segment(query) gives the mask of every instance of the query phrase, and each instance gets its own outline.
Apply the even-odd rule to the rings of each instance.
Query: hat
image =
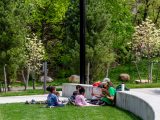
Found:
[[[110,79],[108,78],[104,78],[102,82],[102,83],[109,82],[110,82]]]

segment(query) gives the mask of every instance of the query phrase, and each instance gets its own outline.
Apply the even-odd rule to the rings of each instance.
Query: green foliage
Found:
[[[57,42],[53,40],[55,40],[61,38],[61,22],[64,18],[64,16],[69,4],[68,0],[39,0],[31,1],[33,0],[28,0],[31,12],[29,13],[31,14],[30,19],[29,25],[32,31],[38,35],[42,41],[44,44],[45,42],[45,46],[47,49],[47,42],[50,41]]]
[[[38,39],[42,41],[46,53],[44,59],[50,63],[48,67],[51,76],[57,77],[61,78],[70,76],[70,74],[79,74],[79,56],[80,41],[79,37],[80,19],[79,0],[11,0],[0,0],[0,25],[1,26],[0,31],[0,79],[3,80],[3,68],[6,63],[7,65],[7,74],[8,80],[15,80],[17,75],[17,71],[23,69],[27,61],[25,54],[27,54],[25,49],[26,41],[26,36],[35,33]],[[90,76],[93,81],[101,78],[105,76],[106,70],[111,64],[115,61],[119,63],[128,63],[132,60],[132,55],[131,50],[127,44],[127,43],[131,42],[133,31],[134,33],[133,25],[140,25],[149,15],[155,26],[156,30],[160,25],[160,17],[159,19],[160,11],[160,0],[114,0],[114,2],[111,0],[87,0],[86,5],[86,18],[87,22],[86,35],[86,65],[90,62]],[[157,46],[150,45],[158,50],[155,51],[159,51],[159,44],[154,42]],[[157,58],[158,52],[154,52],[154,54]],[[153,36],[156,37],[155,33]],[[150,43],[151,41],[155,39],[151,39]],[[153,55],[153,52],[150,53]]]
[[[141,23],[141,22],[146,20],[147,17],[150,17],[154,23],[158,26],[160,25],[159,22],[160,24],[159,20],[160,22],[159,14],[160,16],[160,0],[135,0],[137,1],[133,0],[126,0],[126,3],[128,3],[128,7],[129,5],[133,14],[133,22],[137,25]]]
[[[112,42],[112,46],[116,55],[116,61],[123,64],[124,63],[128,63],[126,62],[130,61],[130,54],[131,54],[128,48],[127,44],[130,40],[131,42],[133,32],[134,30],[132,21],[133,17],[133,16],[130,9],[131,9],[129,5],[128,4],[129,1],[128,0],[120,1],[122,0],[117,0],[114,3],[110,1],[108,4],[108,6],[113,6],[115,7],[110,7],[110,9],[108,8],[110,12],[112,15],[110,19],[111,19],[110,27],[108,28],[109,34],[110,35],[108,35]]]
[[[49,69],[53,72],[51,72],[54,77],[58,74],[59,70],[59,68],[65,64],[67,64],[69,59],[71,59],[66,55],[62,53],[67,49],[65,49],[65,45],[62,43],[64,31],[63,26],[64,28],[63,20],[65,16],[65,12],[67,11],[69,3],[69,0],[39,0],[31,1],[33,0],[28,0],[28,2],[31,8],[31,17],[30,15],[31,20],[29,24],[30,28],[31,28],[31,32],[33,32],[37,35],[39,39],[41,39],[44,44],[46,54],[45,55],[45,60],[49,62],[50,64]]]
[[[1,35],[0,36],[0,69],[3,69],[4,64],[7,64],[7,72],[8,82],[10,82],[11,78],[13,81],[16,77],[16,73],[21,64],[23,64],[24,58],[23,56],[24,52],[24,48],[23,48],[26,32],[26,25],[25,20],[26,16],[24,2],[20,0],[13,1],[7,0],[1,0],[0,3],[0,10],[1,8],[0,15],[1,15],[0,22],[1,29],[0,30]],[[4,72],[1,72],[1,76],[3,73]]]
[[[112,39],[108,38],[109,34],[108,29],[110,26],[111,19],[110,18],[111,15],[107,14],[108,10],[106,7],[107,7],[107,2],[106,2],[103,0],[96,1],[94,2],[91,0],[88,1],[87,10],[87,34],[86,51],[87,63],[88,61],[91,65],[91,69],[90,72],[91,76],[91,80],[95,80],[100,77],[104,77],[105,75],[105,73],[106,65],[109,64],[114,61],[115,56],[111,47],[112,45]]]
[[[133,30],[131,18],[132,17],[130,11],[128,7],[123,6],[124,2],[116,1],[114,3],[110,1],[101,0],[95,1],[93,3],[93,0],[89,0],[87,1],[86,12],[87,24],[86,33],[87,37],[86,38],[86,62],[90,63],[91,67],[90,74],[91,80],[96,80],[96,79],[104,77],[105,75],[106,70],[110,63],[111,63],[115,60],[118,55],[116,57],[117,50],[123,46],[125,47],[126,43],[125,42],[130,40]],[[65,42],[69,48],[68,52],[78,53],[79,49],[79,41],[80,43],[79,36],[79,9],[78,4],[79,4],[78,0],[74,0],[70,6],[67,13],[66,14],[66,40]],[[79,61],[76,59],[79,59],[79,54],[74,54],[77,55],[74,60]],[[77,68],[75,67],[75,69],[79,69]],[[76,65],[79,64],[78,62]],[[74,70],[77,71],[79,70]]]
[[[65,13],[69,3],[68,1],[70,0],[62,0],[64,1],[60,0],[37,0],[33,1],[31,0],[30,3],[31,5],[32,3],[32,13],[33,21],[37,22],[39,25],[43,25],[41,23],[44,19],[46,22],[47,23],[53,23],[53,24],[58,22],[62,20],[63,20],[64,16]]]

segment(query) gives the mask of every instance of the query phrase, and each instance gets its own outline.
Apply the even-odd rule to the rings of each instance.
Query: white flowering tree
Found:
[[[156,28],[154,23],[148,18],[147,17],[146,21],[143,21],[139,26],[135,27],[135,32],[133,36],[132,46],[132,50],[136,58],[136,60],[140,60],[142,58],[147,58],[148,60],[148,80],[152,80],[152,60],[154,57],[158,57],[159,53],[160,45],[160,30]]]
[[[26,65],[28,70],[27,71],[27,79],[24,78],[24,75],[23,77],[27,88],[28,84],[29,74],[31,73],[33,78],[35,77],[35,74],[38,74],[42,65],[42,60],[44,59],[45,51],[43,44],[41,41],[41,39],[40,41],[34,33],[32,36],[33,37],[27,37],[25,46],[26,48],[26,56],[25,54],[26,60]],[[33,89],[35,89],[34,80],[34,78],[33,81]]]

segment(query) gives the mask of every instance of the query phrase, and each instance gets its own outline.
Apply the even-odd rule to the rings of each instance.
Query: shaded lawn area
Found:
[[[60,86],[64,83],[68,83],[69,82],[68,79],[63,78],[65,79],[60,78],[59,79],[55,79],[51,82],[46,83],[48,87],[49,85],[56,86]],[[24,87],[24,83],[22,82],[20,82],[16,83],[18,82],[14,82],[10,84],[12,85],[10,86],[15,87],[21,87],[19,86]],[[44,83],[37,80],[35,82],[35,86],[43,86]],[[28,86],[32,87],[32,79],[31,81],[30,79],[29,84]]]
[[[17,104],[4,104],[0,105],[0,120],[105,120],[139,120],[141,119],[137,117],[131,113],[121,110],[117,108],[108,106],[94,107],[78,107],[70,105],[64,106],[66,107],[56,108],[45,108],[44,105],[37,105],[39,104],[33,105],[27,105],[23,103],[18,103],[20,104],[15,103]]]

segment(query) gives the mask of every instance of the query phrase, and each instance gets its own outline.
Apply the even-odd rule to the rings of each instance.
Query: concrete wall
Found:
[[[144,120],[160,120],[160,119],[155,119],[155,112],[152,107],[149,103],[151,103],[146,99],[147,97],[148,96],[144,97],[145,95],[140,94],[142,93],[136,93],[129,91],[127,92],[117,92],[116,103],[117,106],[121,108],[129,111],[133,113],[138,116]]]

